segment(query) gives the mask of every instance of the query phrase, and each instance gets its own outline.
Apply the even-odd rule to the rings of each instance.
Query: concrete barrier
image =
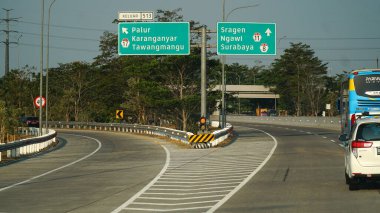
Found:
[[[303,126],[320,128],[329,129],[340,130],[341,126],[340,117],[289,117],[291,116],[285,117],[270,117],[264,116],[260,117],[256,116],[231,115],[230,115],[227,116],[227,121],[231,123],[253,123],[274,124],[290,126]]]

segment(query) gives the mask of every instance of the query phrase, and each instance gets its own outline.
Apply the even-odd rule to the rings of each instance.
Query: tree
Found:
[[[83,112],[86,107],[87,100],[91,100],[91,97],[89,96],[90,90],[97,86],[97,80],[96,75],[92,75],[93,73],[90,65],[86,63],[82,62],[71,62],[73,63],[61,64],[60,65],[59,69],[55,70],[62,78],[59,79],[62,81],[55,81],[51,82],[59,84],[62,89],[60,93],[61,97],[57,102],[52,104],[52,109],[57,111],[61,113],[66,121],[70,121],[73,116],[74,121],[79,121],[82,115],[83,119]],[[56,73],[52,76],[57,76]]]
[[[314,52],[309,45],[300,43],[291,43],[291,47],[285,50],[285,52],[280,59],[276,59],[274,63],[272,63],[272,67],[265,79],[266,84],[276,86],[275,92],[280,94],[281,105],[292,114],[294,113],[298,116],[303,115],[317,115],[321,109],[322,102],[321,101],[325,91],[325,78],[327,71],[326,64],[323,64],[318,58],[314,56]]]

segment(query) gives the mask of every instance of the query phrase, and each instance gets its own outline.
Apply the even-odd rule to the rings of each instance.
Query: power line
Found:
[[[55,49],[68,50],[72,51],[89,52],[97,53],[100,51],[98,50],[85,49],[75,48],[63,47],[51,46],[50,44],[49,48]],[[21,46],[39,47],[41,46],[36,44],[20,43]],[[45,45],[44,47],[46,47]]]
[[[61,25],[54,25],[50,24],[51,27],[62,28],[71,29],[80,30],[95,31],[102,32],[107,31],[111,32],[115,32],[117,31],[112,31],[105,29],[88,28],[84,27],[67,26]],[[20,21],[20,23],[30,24],[35,25],[39,25],[39,26],[42,24],[33,22],[25,21]]]
[[[378,58],[373,58],[371,59],[319,59],[322,61],[328,61],[332,62],[339,61],[361,61],[365,62],[368,61],[366,62],[376,61],[377,59]],[[234,57],[230,57],[230,59],[239,60],[250,60],[254,61],[254,59],[250,58]],[[269,58],[257,58],[257,60],[264,61],[273,61],[273,59]]]
[[[356,48],[352,47],[345,47],[343,48],[310,48],[313,50],[324,51],[328,50],[327,51],[348,51],[365,50],[380,50],[380,47],[354,47]],[[281,50],[285,50],[288,48],[277,48],[277,49]]]
[[[63,36],[53,35],[49,35],[49,37],[59,38],[64,39],[76,40],[89,41],[100,42],[100,40],[98,39],[85,38],[75,37]],[[24,32],[20,32],[20,33],[28,35],[36,36],[40,36],[40,34],[38,33],[32,33]],[[48,35],[43,35],[46,36]]]
[[[322,38],[314,37],[309,37],[311,38],[303,37],[305,38],[300,37],[296,38],[298,37],[287,37],[283,39],[286,40],[380,40],[380,37],[320,37]]]

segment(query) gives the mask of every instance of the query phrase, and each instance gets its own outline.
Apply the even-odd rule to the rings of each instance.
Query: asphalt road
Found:
[[[131,197],[154,178],[160,171],[165,160],[165,152],[159,145],[155,143],[156,139],[152,138],[118,133],[71,131],[59,131],[59,137],[65,144],[62,148],[39,156],[0,168],[0,212],[75,212],[109,212],[124,202],[126,197]]]
[[[215,212],[293,212],[314,212],[318,213],[323,212],[378,212],[380,208],[380,186],[376,184],[368,184],[364,185],[357,191],[350,191],[345,183],[344,174],[344,151],[337,139],[339,133],[336,131],[308,128],[296,127],[289,127],[270,125],[236,124],[234,126],[240,125],[262,129],[277,138],[278,144],[276,151],[263,169],[244,187],[220,208]],[[239,131],[239,127],[235,128]]]
[[[126,134],[89,131],[60,131],[59,136],[65,145],[57,150],[0,168],[0,212],[156,212],[160,211],[183,212],[339,212],[377,212],[380,207],[380,185],[368,184],[355,191],[349,191],[344,180],[344,166],[343,149],[337,141],[338,132],[334,131],[308,128],[245,124],[235,123],[234,127],[239,137],[227,147],[200,150],[180,148],[175,144],[153,138]]]

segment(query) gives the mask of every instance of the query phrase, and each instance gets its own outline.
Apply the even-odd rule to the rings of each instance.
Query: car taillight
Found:
[[[373,142],[365,141],[352,141],[351,146],[352,150],[351,148],[353,155],[356,157],[354,158],[358,158],[358,149],[361,148],[368,148],[372,147]]]
[[[357,115],[353,114],[351,116],[351,126],[353,126],[355,124],[356,120],[356,116]]]
[[[373,142],[365,141],[352,141],[351,146],[353,148],[368,148],[372,147]]]

